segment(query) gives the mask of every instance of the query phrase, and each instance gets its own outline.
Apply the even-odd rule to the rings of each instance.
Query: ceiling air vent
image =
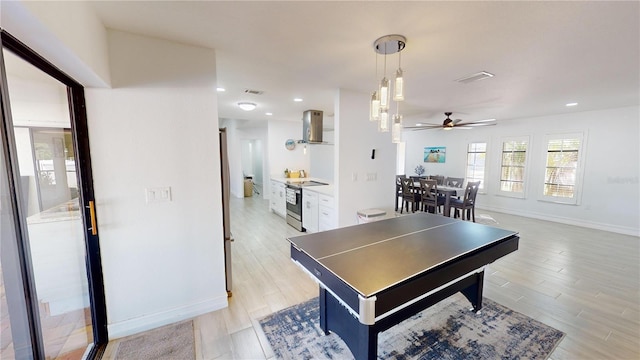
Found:
[[[246,89],[245,88],[244,93],[249,94],[255,95],[259,95],[263,94],[263,91],[256,90],[250,89]]]
[[[455,80],[456,81],[462,83],[469,83],[489,78],[493,77],[495,75],[485,71],[482,71],[477,73],[466,76]]]

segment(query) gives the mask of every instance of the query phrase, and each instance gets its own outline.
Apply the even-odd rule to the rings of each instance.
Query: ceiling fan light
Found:
[[[247,102],[240,102],[236,104],[243,110],[246,111],[250,111],[254,110],[257,106],[255,103]]]
[[[396,72],[394,91],[394,95],[393,97],[394,101],[404,101],[403,71],[400,67]]]

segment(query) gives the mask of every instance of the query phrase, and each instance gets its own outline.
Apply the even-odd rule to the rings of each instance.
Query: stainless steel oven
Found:
[[[295,228],[299,231],[305,231],[302,225],[302,191],[301,187],[288,184],[286,187],[286,217],[287,223]]]

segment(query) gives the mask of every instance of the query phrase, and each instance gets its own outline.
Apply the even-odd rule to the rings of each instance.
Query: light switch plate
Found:
[[[172,201],[171,191],[171,187],[158,187],[154,188],[145,188],[145,198],[147,204],[153,203],[164,202],[168,202]]]

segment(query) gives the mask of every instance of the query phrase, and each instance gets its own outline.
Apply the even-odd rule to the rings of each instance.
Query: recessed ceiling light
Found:
[[[296,102],[301,102],[304,100],[301,98],[294,98],[293,101]]]
[[[573,102],[571,103],[567,103],[566,106],[568,107],[577,106],[578,104],[577,102]]]
[[[270,116],[272,116],[274,114],[270,112],[266,112],[265,115]]]
[[[236,104],[243,110],[247,111],[251,111],[255,109],[257,105],[255,103],[245,102],[240,102]]]
[[[216,89],[218,92],[225,92],[226,90],[225,88],[219,87]]]
[[[421,126],[424,124],[420,123],[416,123],[415,126]]]

